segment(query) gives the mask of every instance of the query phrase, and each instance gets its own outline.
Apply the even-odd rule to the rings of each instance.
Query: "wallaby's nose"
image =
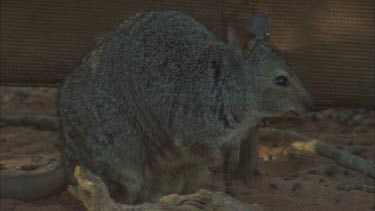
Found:
[[[309,104],[308,103],[305,107],[306,112],[312,112],[313,110],[313,106]]]
[[[314,109],[314,105],[312,100],[310,96],[307,96],[304,102],[304,106],[306,114],[308,112],[312,112]]]

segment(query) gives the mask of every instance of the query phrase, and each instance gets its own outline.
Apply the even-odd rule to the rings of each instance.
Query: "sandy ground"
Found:
[[[251,188],[245,186],[243,182],[238,180],[228,183],[223,183],[221,174],[213,174],[201,188],[224,192],[246,203],[257,204],[275,211],[282,210],[292,211],[297,210],[333,210],[375,210],[375,193],[371,193],[361,190],[346,191],[339,188],[341,184],[375,186],[375,180],[367,177],[355,171],[339,165],[333,161],[313,154],[285,153],[293,140],[278,135],[262,138],[260,145],[260,173],[256,178],[256,184]],[[362,109],[330,109],[305,119],[287,119],[270,121],[270,127],[293,130],[305,134],[367,159],[375,160],[374,121],[374,111]],[[47,171],[53,168],[59,160],[59,154],[56,149],[55,145],[58,135],[55,131],[42,130],[31,127],[9,127],[1,124],[0,143],[0,166],[1,174],[11,175],[24,174],[32,174]],[[3,87],[1,95],[1,115],[26,115],[33,114],[56,115],[55,104],[56,89],[50,88],[29,88]],[[26,203],[9,199],[0,199],[0,210],[35,210],[56,211],[85,210],[84,206],[66,191],[60,195],[32,203]]]

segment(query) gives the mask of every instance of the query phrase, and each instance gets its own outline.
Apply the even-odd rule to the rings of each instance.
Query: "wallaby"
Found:
[[[288,112],[303,114],[311,108],[311,99],[282,55],[268,40],[268,25],[265,16],[256,12],[249,23],[234,21],[228,26],[228,43],[221,41],[207,28],[191,16],[179,11],[152,11],[139,14],[130,18],[102,38],[94,49],[85,56],[79,66],[69,75],[59,91],[57,104],[61,127],[61,150],[65,160],[61,167],[56,169],[67,178],[71,176],[74,165],[78,164],[100,176],[106,184],[112,196],[120,201],[134,204],[147,201],[152,201],[165,194],[174,193],[187,193],[195,191],[209,172],[208,167],[222,156],[237,161],[240,156],[244,159],[234,171],[245,172],[240,168],[253,169],[256,156],[256,143],[252,145],[252,139],[247,138],[258,122],[267,117],[283,115]],[[14,197],[25,200],[39,198],[38,193],[48,193],[52,194],[66,183],[62,181],[40,187],[42,181],[20,183],[24,185],[34,185],[33,194],[23,196],[21,191],[15,195],[10,195],[17,185],[4,178],[1,191],[2,197]],[[243,143],[248,149],[241,150],[246,154],[238,156],[240,142],[246,138],[251,142]]]

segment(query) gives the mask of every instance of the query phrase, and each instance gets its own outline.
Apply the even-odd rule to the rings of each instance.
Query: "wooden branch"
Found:
[[[335,161],[339,164],[350,168],[358,171],[365,175],[370,177],[375,178],[375,167],[374,163],[370,161],[342,150],[340,150],[333,146],[317,140],[313,140],[306,142],[298,141],[292,143],[292,148],[300,151],[307,152],[311,152],[331,159]]]
[[[313,139],[313,138],[300,133],[295,131],[285,129],[281,129],[266,127],[262,128],[259,128],[259,132],[261,137],[264,136],[276,135],[280,136],[280,135],[289,139],[296,139],[305,140],[309,140]]]
[[[1,115],[0,119],[1,125],[2,126],[31,126],[44,130],[57,130],[59,126],[58,125],[58,119],[57,117],[42,115],[27,115],[23,116],[9,115]]]
[[[299,151],[304,152],[309,152],[317,154],[331,159],[335,161],[339,164],[344,166],[358,171],[365,175],[375,178],[375,164],[373,161],[367,160],[358,156],[357,156],[345,151],[337,149],[337,148],[331,145],[318,140],[314,138],[311,138],[307,136],[294,131],[275,129],[263,129],[259,131],[264,134],[261,135],[268,135],[271,133],[278,133],[283,135],[295,139],[299,139],[303,141],[296,141],[291,144],[292,148]]]
[[[188,195],[180,195],[174,194],[165,196],[155,203],[145,203],[138,205],[134,205],[134,206],[116,203],[110,196],[106,187],[102,180],[89,171],[84,169],[80,166],[76,166],[74,174],[79,186],[69,186],[68,190],[71,193],[82,202],[87,209],[91,211],[102,210],[128,211],[132,210],[143,211],[158,211],[164,210],[187,211],[210,210],[220,210],[224,211],[237,210],[245,210],[252,211],[265,210],[257,205],[249,205],[241,202],[223,193],[216,192],[212,192],[205,190],[200,190],[196,193]]]

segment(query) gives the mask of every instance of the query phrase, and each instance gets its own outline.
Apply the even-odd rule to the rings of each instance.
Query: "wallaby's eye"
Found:
[[[279,76],[275,78],[275,83],[280,86],[287,86],[289,81],[288,82],[288,78],[285,76]]]

